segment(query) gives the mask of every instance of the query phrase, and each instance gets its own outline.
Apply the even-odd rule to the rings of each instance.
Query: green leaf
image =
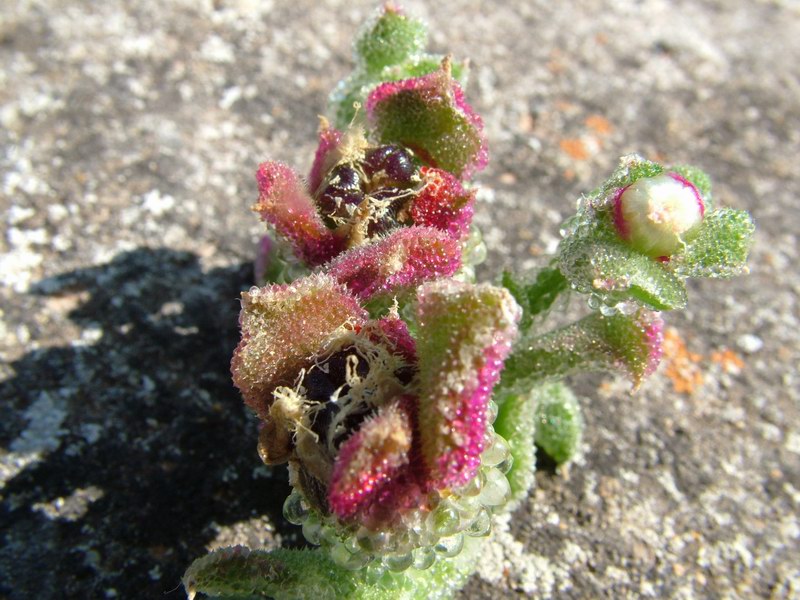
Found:
[[[394,81],[427,75],[437,70],[441,65],[442,61],[445,57],[438,54],[430,54],[426,53],[411,58],[401,63],[387,67],[380,73],[380,81]],[[463,88],[466,85],[469,69],[466,62],[453,61],[451,65],[452,75],[459,83]]]
[[[536,404],[535,417],[535,441],[538,446],[559,465],[567,462],[573,458],[580,444],[584,425],[578,400],[569,388],[561,382],[552,382],[533,388],[532,397]]]
[[[755,228],[752,218],[746,211],[727,208],[723,208],[706,215],[694,238],[689,241],[685,250],[674,258],[676,271],[685,277],[705,277],[728,278],[741,273],[747,269],[746,264]]]
[[[527,497],[535,479],[536,451],[534,442],[535,424],[535,412],[536,402],[529,393],[506,393],[497,395],[496,399],[499,408],[497,417],[494,423],[494,430],[507,441],[513,458],[511,469],[506,474],[512,490],[512,497],[506,510],[510,511]]]
[[[183,583],[190,600],[200,593],[222,599],[238,600],[268,597],[281,600],[444,600],[463,585],[474,570],[482,540],[467,538],[461,553],[452,558],[440,558],[427,570],[410,568],[401,573],[381,572],[370,569],[349,571],[337,566],[323,549],[307,550],[279,549],[270,551],[249,549],[241,546],[217,550],[195,561],[185,573]]]
[[[663,263],[637,252],[620,241],[595,239],[590,234],[565,239],[560,248],[559,259],[561,270],[566,277],[579,291],[596,295],[606,304],[611,305],[628,300],[634,300],[655,310],[673,310],[685,308],[687,301],[687,294],[684,282],[673,274]]]
[[[654,370],[660,360],[663,323],[657,313],[642,308],[634,315],[617,314],[610,316],[594,313],[572,324],[555,330],[546,334],[521,341],[506,360],[500,383],[502,389],[521,393],[544,381],[563,377],[576,372],[591,370],[624,371],[635,386]]]
[[[523,315],[520,322],[520,331],[524,332],[530,329],[535,317],[547,311],[563,291],[569,290],[569,283],[557,267],[547,267],[537,272],[535,279],[531,282],[526,281],[522,276],[515,275],[509,271],[503,271],[501,283],[512,295],[523,310]]]

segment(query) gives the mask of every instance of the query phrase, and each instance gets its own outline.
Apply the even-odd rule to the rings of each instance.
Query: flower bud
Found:
[[[691,182],[677,174],[669,172],[652,177],[640,179],[618,191],[614,199],[614,221],[620,236],[627,241],[635,250],[655,258],[668,258],[683,245],[683,236],[702,221],[705,207],[701,194]]]

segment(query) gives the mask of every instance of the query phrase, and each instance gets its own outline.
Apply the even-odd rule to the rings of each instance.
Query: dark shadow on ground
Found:
[[[267,514],[281,535],[289,533],[279,512],[288,491],[285,471],[261,468],[255,451],[256,425],[230,381],[229,360],[237,339],[238,293],[251,284],[249,264],[203,272],[195,255],[166,249],[139,249],[119,255],[109,263],[40,281],[33,293],[76,302],[68,316],[83,330],[95,333],[86,343],[33,351],[12,365],[16,376],[0,384],[0,446],[36,449],[36,432],[22,415],[33,405],[64,415],[60,444],[13,477],[2,491],[0,511],[0,597],[11,600],[35,598],[181,598],[180,577],[191,561],[205,553],[205,545],[217,535],[216,527]],[[102,496],[86,505],[84,514],[69,520],[69,511],[53,502],[58,498],[76,498],[76,491],[89,489]],[[31,440],[18,442],[26,426]]]

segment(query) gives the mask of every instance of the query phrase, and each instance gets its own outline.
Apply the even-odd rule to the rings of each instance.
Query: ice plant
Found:
[[[514,509],[531,491],[537,449],[561,465],[579,452],[583,425],[579,401],[564,381],[570,374],[594,369],[621,373],[637,388],[657,368],[662,352],[663,311],[685,307],[688,277],[728,277],[744,271],[754,226],[747,212],[713,206],[709,178],[695,167],[665,167],[634,155],[626,156],[606,182],[580,200],[577,214],[565,223],[558,251],[548,264],[530,274],[502,273],[497,284],[476,283],[473,268],[483,257],[481,237],[471,223],[476,195],[470,179],[488,160],[482,121],[466,101],[461,85],[466,69],[454,60],[425,53],[425,27],[388,2],[356,39],[356,68],[330,98],[336,126],[322,119],[317,150],[307,179],[280,162],[264,162],[257,171],[259,198],[253,208],[271,229],[259,245],[256,264],[257,285],[242,295],[241,338],[231,362],[233,380],[260,423],[258,453],[266,465],[288,463],[292,492],[284,504],[285,519],[300,526],[312,550],[225,548],[197,560],[183,576],[190,598],[199,592],[220,598],[446,598],[465,582],[479,558],[477,539],[491,534],[493,515]],[[569,293],[586,298],[583,318],[552,327],[547,318]]]
[[[508,485],[497,465],[503,462],[503,440],[493,436],[488,408],[491,392],[515,335],[520,309],[507,290],[485,284],[476,285],[449,280],[430,281],[417,290],[417,340],[412,337],[405,322],[393,311],[378,319],[371,319],[350,288],[331,273],[315,274],[289,285],[275,284],[243,294],[242,339],[231,364],[234,378],[246,401],[262,419],[260,455],[268,465],[289,461],[292,484],[298,492],[287,500],[287,519],[303,524],[310,541],[332,547],[334,561],[349,569],[380,559],[391,569],[411,562],[425,564],[463,544],[462,533],[487,534],[487,511],[506,500]],[[362,260],[391,261],[392,247],[378,246],[386,251]],[[474,483],[479,473],[485,485]]]

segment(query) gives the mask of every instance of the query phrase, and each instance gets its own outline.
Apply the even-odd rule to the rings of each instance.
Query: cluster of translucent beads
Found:
[[[391,530],[375,531],[362,527],[346,528],[333,517],[323,517],[309,509],[301,494],[295,490],[285,501],[283,512],[289,522],[302,526],[303,534],[309,543],[327,548],[334,562],[346,569],[356,570],[367,567],[377,576],[401,572],[411,567],[422,570],[431,567],[438,559],[457,556],[463,548],[465,536],[482,537],[491,534],[492,513],[500,509],[511,499],[511,489],[505,474],[511,469],[513,459],[507,441],[497,434],[491,425],[487,428],[485,449],[481,457],[481,465],[475,477],[463,487],[441,493],[433,492],[430,502],[434,509],[426,511],[418,510],[405,513]],[[494,420],[497,409],[493,402],[489,404],[489,422]]]

